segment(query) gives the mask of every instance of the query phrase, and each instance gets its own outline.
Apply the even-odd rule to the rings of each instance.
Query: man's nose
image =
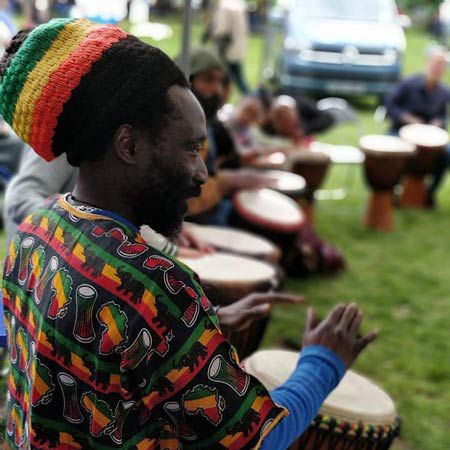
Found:
[[[204,161],[201,157],[197,159],[196,169],[194,177],[196,183],[202,185],[207,182],[208,176],[208,170]]]

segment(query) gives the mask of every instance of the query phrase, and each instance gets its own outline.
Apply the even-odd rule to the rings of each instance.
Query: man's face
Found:
[[[211,69],[202,72],[192,77],[192,90],[200,103],[205,113],[207,120],[214,118],[222,103],[223,85],[223,71],[220,69]]]
[[[241,104],[238,108],[237,115],[237,119],[239,123],[243,126],[249,126],[257,124],[261,122],[263,114],[262,107],[260,103],[257,99],[249,98],[243,100]]]
[[[445,55],[440,53],[430,57],[427,63],[426,74],[429,81],[436,83],[442,80],[447,68],[447,61]]]
[[[296,110],[287,106],[280,106],[275,108],[273,112],[272,119],[273,125],[277,133],[282,136],[289,137],[295,135],[300,127],[300,122],[299,117]]]
[[[201,192],[201,185],[207,181],[207,169],[199,154],[206,139],[206,127],[205,116],[197,100],[189,89],[174,86],[169,89],[168,94],[173,105],[173,109],[168,123],[161,134],[161,142],[156,145],[150,144],[147,138],[139,139],[136,143],[136,149],[141,159],[138,165],[139,189],[138,195],[142,210],[141,224],[147,224],[160,233],[168,237],[175,237],[180,229],[184,216],[187,211],[187,200],[192,197],[199,196]]]

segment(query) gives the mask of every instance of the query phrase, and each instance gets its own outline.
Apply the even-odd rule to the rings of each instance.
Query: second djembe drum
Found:
[[[279,288],[282,280],[278,271],[270,264],[250,258],[218,252],[198,258],[180,258],[180,260],[198,274],[208,298],[214,306],[225,306],[233,303],[254,292],[266,292]],[[222,329],[225,335],[236,348],[241,360],[253,353],[258,347],[262,339],[269,318],[255,320],[249,327],[243,330],[236,330]]]
[[[399,133],[401,138],[405,141],[417,147],[417,151],[414,157],[408,162],[407,175],[404,182],[404,188],[401,203],[401,207],[426,208],[426,191],[425,180],[427,175],[431,175],[435,170],[437,160],[449,142],[449,136],[446,131],[436,126],[421,124],[413,124],[402,127]]]
[[[306,182],[306,189],[304,199],[301,203],[308,222],[312,224],[314,220],[314,204],[315,206],[314,194],[322,184],[327,173],[331,161],[329,156],[324,153],[316,151],[303,150],[290,155],[290,159],[292,164],[291,168],[292,172],[303,177]]]
[[[382,231],[390,231],[394,227],[392,210],[393,208],[393,189],[398,184],[403,173],[405,172],[408,159],[411,158],[415,151],[415,146],[411,145],[397,137],[381,135],[368,135],[360,138],[360,145],[361,149],[365,154],[364,168],[366,181],[372,191],[370,195],[367,207],[365,219],[365,226]]]

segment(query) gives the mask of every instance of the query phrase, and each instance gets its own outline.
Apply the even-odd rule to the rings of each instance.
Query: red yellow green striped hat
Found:
[[[12,127],[18,136],[49,162],[56,156],[52,150],[52,142],[59,117],[72,92],[90,70],[93,64],[101,58],[103,53],[115,43],[128,37],[127,33],[116,27],[100,25],[81,19],[55,19],[34,29],[17,52],[7,68],[0,83],[0,114]]]

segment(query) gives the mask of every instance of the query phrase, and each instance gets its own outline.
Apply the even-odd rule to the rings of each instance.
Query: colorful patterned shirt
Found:
[[[4,270],[3,293],[10,352],[6,437],[9,448],[104,449],[228,449],[259,448],[263,439],[288,412],[273,402],[262,385],[239,367],[236,353],[221,333],[217,318],[195,275],[181,263],[147,245],[136,228],[110,213],[90,208],[71,206],[65,196],[57,196],[26,219],[11,244]]]

